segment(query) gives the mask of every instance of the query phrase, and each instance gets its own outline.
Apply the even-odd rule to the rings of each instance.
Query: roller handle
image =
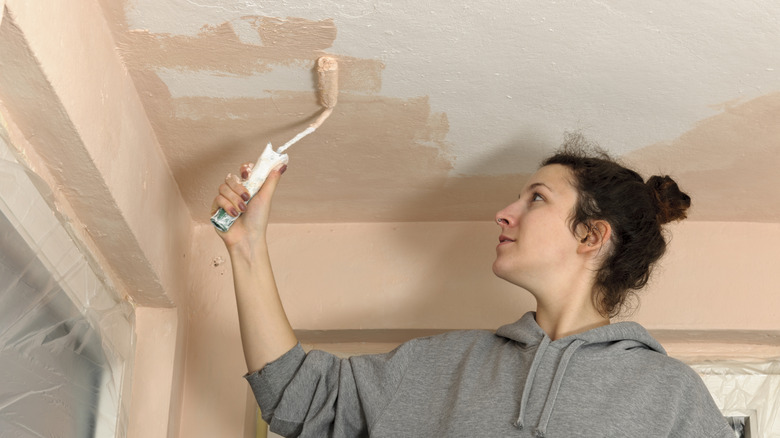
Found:
[[[248,179],[242,183],[246,187],[249,192],[250,200],[259,190],[272,170],[281,164],[287,164],[289,160],[288,154],[280,154],[273,150],[271,143],[269,142],[255,164]],[[224,232],[228,231],[237,218],[229,215],[224,209],[220,208],[211,218],[212,224],[220,231]]]

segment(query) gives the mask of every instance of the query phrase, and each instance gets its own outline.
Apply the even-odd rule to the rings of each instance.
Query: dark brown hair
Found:
[[[569,167],[573,177],[572,184],[578,192],[578,199],[570,219],[572,232],[584,226],[589,231],[594,220],[603,220],[609,223],[612,229],[610,251],[597,271],[595,303],[603,314],[610,317],[619,314],[632,294],[646,285],[649,279],[653,265],[665,253],[667,242],[661,226],[671,221],[684,219],[691,202],[690,197],[679,189],[675,181],[668,176],[652,176],[647,182],[636,172],[623,166],[601,149],[589,143],[580,134],[567,134],[565,143],[555,154],[542,162],[542,166],[557,164]]]

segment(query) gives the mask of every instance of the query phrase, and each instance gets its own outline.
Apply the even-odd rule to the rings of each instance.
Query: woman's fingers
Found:
[[[239,196],[244,202],[248,202],[250,198],[249,192],[246,188],[241,182],[238,177],[230,174],[226,178],[226,183],[232,191],[239,195]]]
[[[237,217],[241,213],[247,211],[250,197],[249,191],[243,186],[242,181],[247,179],[251,173],[253,167],[253,163],[245,163],[240,167],[239,172],[241,179],[236,175],[228,174],[224,183],[219,186],[218,190],[219,194],[215,198],[212,204],[212,215],[220,207],[233,217]],[[269,203],[277,185],[281,175],[286,169],[287,165],[280,165],[271,172],[266,179],[258,194],[264,201],[263,203]]]
[[[225,182],[218,187],[219,194],[215,199],[215,204],[223,209],[232,216],[236,217],[239,213],[246,210],[246,203],[243,198],[248,199],[248,194],[245,188],[237,181],[237,177],[229,174],[226,178]]]
[[[254,163],[250,162],[247,162],[242,164],[239,170],[239,174],[241,175],[242,180],[247,180],[249,177],[254,166]]]

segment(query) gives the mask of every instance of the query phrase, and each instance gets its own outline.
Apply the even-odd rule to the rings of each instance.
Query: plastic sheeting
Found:
[[[134,312],[131,305],[117,297],[86,254],[68,232],[68,224],[58,220],[47,203],[47,185],[17,163],[0,135],[0,437],[125,437],[127,421],[127,406],[122,394],[129,385],[134,340],[133,335]]]
[[[748,429],[744,436],[748,438],[780,438],[780,359],[751,363],[733,361],[725,362],[710,362],[691,365],[701,376],[719,406],[726,416],[748,417]]]

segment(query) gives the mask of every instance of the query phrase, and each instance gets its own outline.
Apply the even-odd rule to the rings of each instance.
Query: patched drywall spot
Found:
[[[721,221],[778,222],[780,218],[780,127],[780,93],[772,93],[743,103],[729,102],[724,104],[722,113],[699,122],[694,128],[673,141],[652,145],[629,154],[623,158],[642,170],[646,176],[659,173],[667,173],[673,176],[684,190],[692,195],[691,220],[703,219]]]

